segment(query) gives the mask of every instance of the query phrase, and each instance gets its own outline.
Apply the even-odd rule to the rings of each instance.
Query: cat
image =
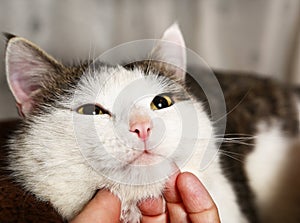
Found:
[[[300,100],[296,90],[273,81],[251,75],[220,74],[215,73],[225,98],[227,112],[226,116],[227,122],[225,134],[220,134],[217,125],[218,120],[214,120],[208,98],[216,93],[213,85],[207,93],[197,86],[197,81],[187,73],[185,42],[178,25],[174,24],[167,29],[151,53],[150,59],[125,64],[111,65],[96,60],[84,62],[78,65],[67,66],[58,61],[34,44],[24,38],[7,34],[6,57],[6,71],[8,83],[16,102],[19,113],[23,120],[21,126],[11,137],[9,144],[9,166],[15,180],[41,200],[50,202],[65,220],[70,220],[76,216],[95,194],[97,190],[106,188],[119,197],[122,204],[122,213],[120,217],[123,222],[140,222],[141,214],[136,204],[145,198],[161,196],[165,188],[164,184],[173,172],[175,164],[183,171],[192,172],[203,182],[217,205],[222,223],[269,222],[273,195],[291,149],[299,147]],[[216,153],[204,170],[200,170],[201,160],[208,149]],[[206,80],[212,73],[195,68],[197,76],[203,79],[204,86],[210,86]],[[223,142],[218,150],[218,142]]]

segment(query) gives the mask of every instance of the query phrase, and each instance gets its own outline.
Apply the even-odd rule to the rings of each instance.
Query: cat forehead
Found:
[[[114,67],[102,67],[96,70],[87,70],[83,75],[76,89],[74,97],[74,102],[78,105],[86,103],[98,103],[110,109],[116,101],[132,103],[134,101],[140,100],[144,98],[150,98],[158,94],[176,91],[180,88],[170,80],[165,77],[158,76],[157,74],[151,72],[146,74],[140,69],[128,70],[120,66]]]

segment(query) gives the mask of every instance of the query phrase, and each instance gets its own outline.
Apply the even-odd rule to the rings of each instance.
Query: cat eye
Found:
[[[150,106],[152,110],[157,110],[165,108],[172,106],[174,102],[173,101],[168,95],[159,95],[155,97],[154,98],[151,103]]]
[[[97,115],[108,114],[110,115],[109,111],[106,110],[99,106],[95,104],[86,104],[84,105],[83,105],[76,109],[76,112],[80,114],[87,115]]]

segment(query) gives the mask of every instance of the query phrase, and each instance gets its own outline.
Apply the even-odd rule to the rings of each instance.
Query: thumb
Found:
[[[100,190],[96,195],[86,206],[77,217],[76,217],[70,222],[73,223],[80,223],[91,222],[95,223],[106,222],[119,222],[121,209],[121,204],[119,199],[107,190]]]

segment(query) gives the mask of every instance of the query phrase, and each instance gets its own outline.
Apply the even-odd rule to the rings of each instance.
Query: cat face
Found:
[[[154,49],[151,56],[152,61],[136,63],[130,68],[118,65],[113,66],[104,64],[98,61],[89,62],[73,67],[67,67],[60,63],[33,44],[20,37],[8,36],[6,55],[6,67],[8,83],[17,103],[19,112],[24,119],[24,127],[12,141],[11,168],[26,188],[43,199],[51,201],[63,216],[70,218],[76,214],[98,189],[105,187],[115,192],[121,199],[136,200],[149,196],[157,196],[163,188],[161,183],[155,186],[157,182],[163,182],[174,170],[174,166],[182,167],[197,166],[212,134],[212,126],[200,103],[186,91],[184,84],[186,59],[182,35],[177,25],[173,25],[164,34],[162,40]],[[127,190],[125,185],[147,186],[137,194]],[[171,42],[174,47],[170,47],[163,41]]]
[[[165,174],[163,170],[167,170],[167,174],[172,168],[172,163],[187,162],[185,152],[193,150],[186,148],[188,142],[192,148],[198,138],[198,119],[201,118],[205,120],[206,116],[200,117],[192,114],[203,113],[201,105],[191,98],[182,85],[169,78],[151,72],[146,74],[138,68],[129,71],[121,67],[102,67],[101,70],[85,73],[78,85],[70,104],[62,104],[66,107],[71,107],[75,133],[78,144],[82,153],[87,159],[91,166],[98,172],[114,180],[134,184],[146,183],[148,181],[142,176],[147,176],[148,180],[155,181],[160,179]],[[192,122],[194,126],[182,127]],[[207,131],[202,137],[211,131]]]
[[[155,62],[147,63],[148,69],[142,66],[135,66],[131,69],[126,69],[121,66],[109,66],[96,61],[88,64],[73,68],[67,68],[28,41],[18,37],[11,37],[8,43],[7,52],[7,71],[9,84],[16,99],[21,114],[30,120],[40,121],[41,126],[51,125],[49,131],[52,135],[52,141],[48,138],[43,140],[44,136],[37,133],[40,139],[32,139],[31,141],[43,141],[48,148],[67,146],[62,142],[73,141],[72,148],[79,150],[83,159],[98,173],[106,176],[114,181],[120,181],[132,184],[149,183],[169,174],[174,163],[182,165],[188,161],[188,156],[192,154],[194,146],[200,134],[202,138],[208,139],[211,133],[210,124],[208,129],[198,128],[207,124],[208,120],[202,109],[201,104],[192,98],[186,91],[182,81],[185,77],[185,59],[184,42],[177,25],[165,31],[162,41],[171,41],[176,44],[172,46],[158,43],[152,54],[152,58],[160,60],[159,64]],[[63,132],[55,131],[61,125],[71,126]],[[73,154],[61,154],[62,157],[69,156],[73,158]],[[61,145],[57,146],[57,141],[62,141]],[[66,140],[66,133],[70,139]],[[59,152],[53,152],[58,156]],[[30,128],[35,129],[37,125]],[[147,176],[148,181],[143,176]]]

